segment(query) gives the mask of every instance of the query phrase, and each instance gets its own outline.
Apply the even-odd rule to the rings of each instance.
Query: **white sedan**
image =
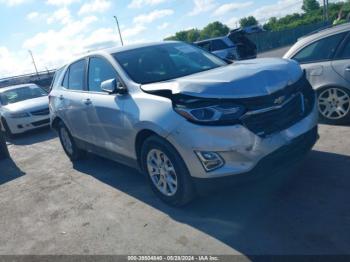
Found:
[[[4,88],[0,88],[0,130],[6,132],[8,136],[15,134],[19,134],[37,128],[48,126],[50,121],[49,120],[48,93],[45,90],[34,84],[26,84],[22,85],[12,86]]]

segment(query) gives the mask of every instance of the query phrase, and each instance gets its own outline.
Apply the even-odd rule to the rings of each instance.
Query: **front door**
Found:
[[[126,145],[125,138],[128,134],[125,127],[123,108],[125,97],[115,94],[109,94],[101,89],[101,82],[112,79],[120,79],[112,65],[103,57],[92,57],[89,59],[88,80],[88,94],[91,104],[89,108],[87,121],[89,128],[92,132],[91,142],[96,146],[112,151],[119,154],[124,154]]]

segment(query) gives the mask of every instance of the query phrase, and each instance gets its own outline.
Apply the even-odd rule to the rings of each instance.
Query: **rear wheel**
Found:
[[[58,130],[60,141],[65,152],[72,162],[80,159],[84,156],[85,152],[77,147],[77,146],[74,140],[67,127],[61,122],[58,127]]]
[[[318,106],[321,120],[326,123],[338,125],[350,123],[350,91],[346,89],[339,87],[327,87],[329,88],[324,88],[318,91]]]
[[[157,194],[157,196],[169,205],[178,206],[183,206],[192,200],[195,194],[191,178],[186,166],[182,158],[172,145],[164,139],[157,136],[150,136],[143,144],[141,152],[142,169],[147,173],[149,181],[153,191]]]

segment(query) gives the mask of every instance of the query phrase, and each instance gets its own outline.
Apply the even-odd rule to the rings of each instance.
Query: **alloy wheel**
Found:
[[[340,119],[344,117],[349,113],[350,109],[350,98],[348,93],[339,88],[328,88],[321,93],[318,98],[318,105],[320,113],[326,118],[331,120],[335,120]]]
[[[176,194],[178,187],[178,181],[176,172],[173,164],[165,153],[158,149],[152,149],[147,155],[147,169],[153,183],[158,190],[163,194],[167,196],[173,196]]]

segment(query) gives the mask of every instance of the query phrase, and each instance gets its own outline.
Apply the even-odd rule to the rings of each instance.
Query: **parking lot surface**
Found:
[[[144,176],[133,170],[114,162],[90,155],[85,160],[72,164],[65,155],[54,133],[47,129],[20,136],[13,140],[9,146],[12,160],[0,161],[0,254],[243,254],[247,256],[257,254],[350,254],[350,127],[324,126],[320,127],[321,139],[302,164],[287,174],[272,174],[265,179],[234,187],[229,190],[198,199],[186,207],[178,209],[165,206],[151,191]]]

